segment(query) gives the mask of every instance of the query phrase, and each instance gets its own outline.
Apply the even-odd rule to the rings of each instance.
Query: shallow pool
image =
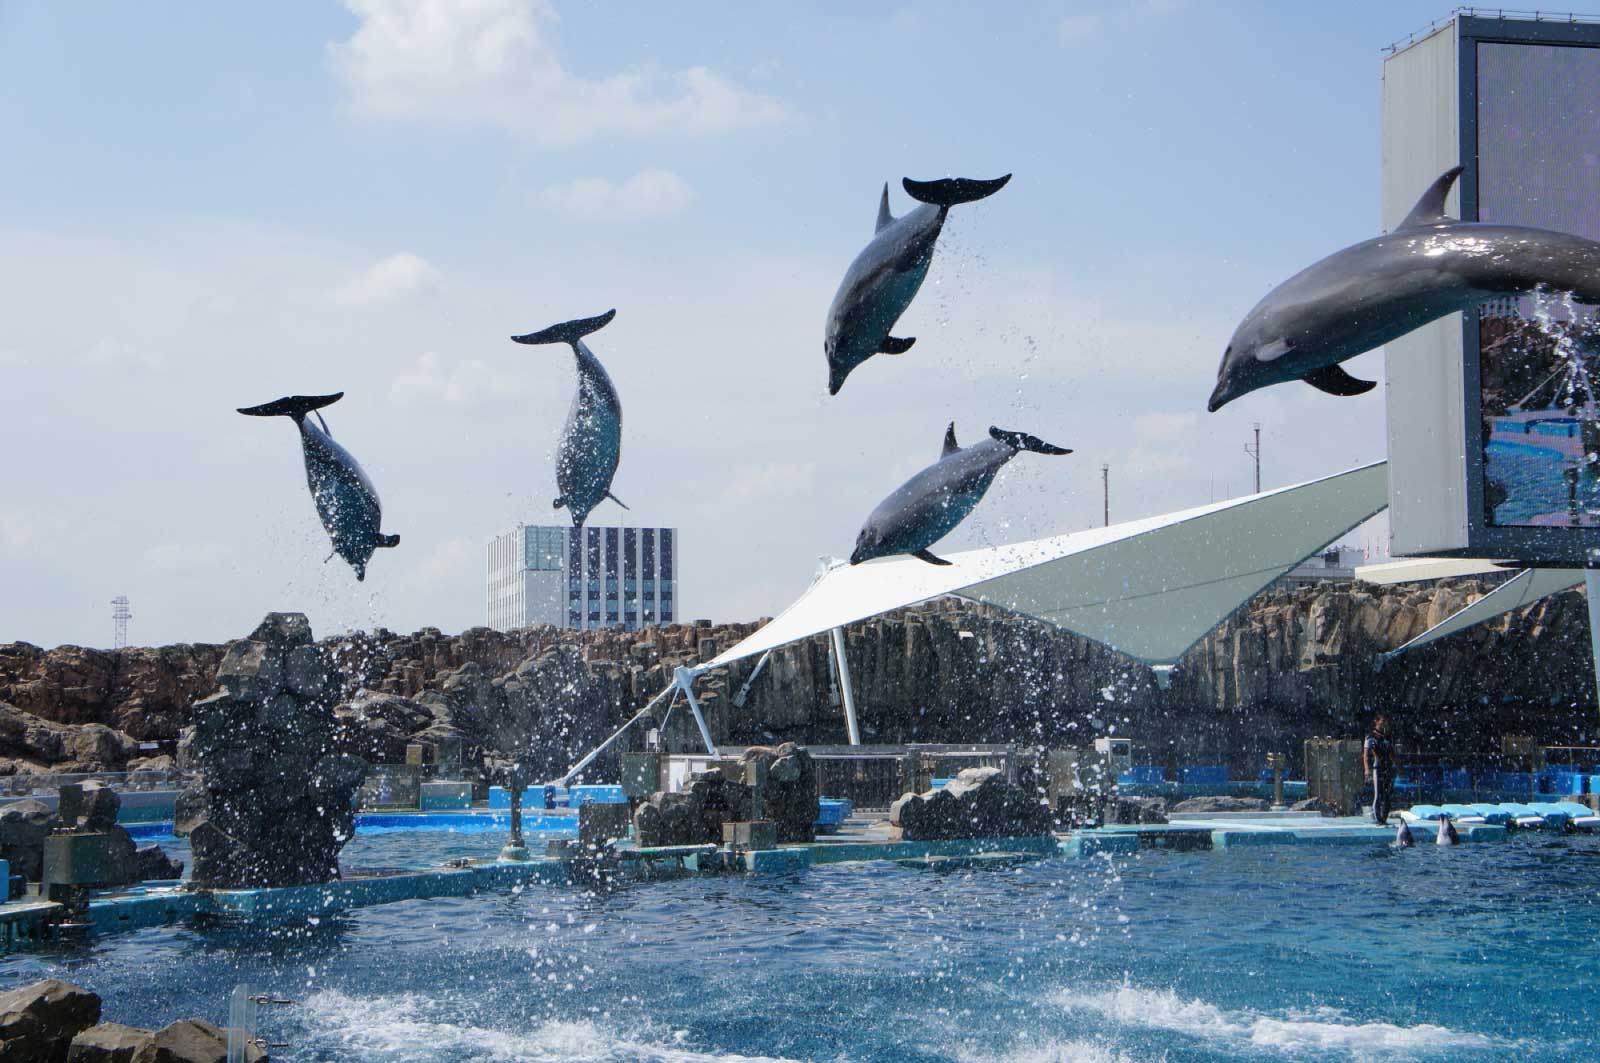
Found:
[[[593,895],[560,888],[378,907],[279,931],[166,929],[104,939],[77,953],[11,956],[0,965],[7,986],[54,973],[102,992],[109,1018],[152,1026],[194,1012],[220,1019],[230,987],[242,981],[297,1002],[263,1013],[262,1031],[293,1046],[274,1058],[302,1061],[584,1061],[737,1059],[1207,1061],[1230,1060],[1592,1060],[1598,1055],[1592,987],[1600,983],[1600,839],[1532,834],[1505,842],[1400,851],[1308,846],[1039,862],[1004,871],[938,873],[890,864],[834,865],[791,878],[690,878]],[[353,842],[355,862],[379,863],[419,837],[390,835]],[[483,835],[427,843],[484,846]]]

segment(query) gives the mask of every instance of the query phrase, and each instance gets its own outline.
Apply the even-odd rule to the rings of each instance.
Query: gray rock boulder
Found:
[[[102,1022],[79,1033],[72,1040],[66,1056],[66,1063],[131,1063],[137,1053],[152,1041],[155,1035],[151,1030],[132,1027],[113,1022]]]
[[[1105,809],[1105,822],[1113,824],[1163,824],[1168,822],[1166,800],[1159,797],[1143,797],[1117,794],[1110,797],[1107,801]]]
[[[227,1032],[208,1022],[198,1019],[187,1019],[174,1022],[156,1032],[150,1041],[137,1050],[131,1059],[131,1063],[227,1063]],[[268,1055],[257,1046],[247,1046],[245,1054],[246,1063],[265,1063]]]
[[[65,1063],[71,1041],[79,1033],[99,1022],[102,1002],[97,995],[83,988],[54,979],[48,979],[0,994],[0,1063]]]
[[[40,881],[42,870],[44,839],[62,824],[55,810],[39,801],[25,799],[0,807],[0,857],[9,862],[12,873],[20,875],[31,881]]]
[[[815,824],[820,812],[815,761],[803,747],[791,742],[772,747],[748,747],[743,755],[745,763],[759,759],[767,762],[767,781],[764,794],[763,818],[775,821],[778,841],[782,843],[810,843],[815,839]]]
[[[673,793],[657,792],[640,804],[634,814],[634,833],[640,847],[684,845],[722,844],[722,823],[749,820],[751,816],[751,789],[741,782],[726,780],[718,767],[705,772],[695,773],[681,791]]]
[[[193,731],[185,737],[181,755],[200,770],[201,779],[178,797],[175,832],[190,839],[194,860],[192,882],[212,888],[286,886],[328,882],[338,877],[338,854],[353,832],[353,799],[367,764],[347,751],[355,741],[333,710],[339,699],[338,681],[326,658],[319,656],[303,614],[270,614],[250,637],[231,644],[218,669],[219,692],[193,705]]]
[[[1202,796],[1187,799],[1178,803],[1172,807],[1171,812],[1178,813],[1252,812],[1267,811],[1270,803],[1265,799],[1227,796]]]
[[[903,840],[934,840],[1009,837],[1028,837],[1052,833],[1053,825],[1049,811],[1038,799],[1006,781],[999,768],[966,768],[942,788],[922,794],[907,793],[893,803],[890,810],[890,820]]]

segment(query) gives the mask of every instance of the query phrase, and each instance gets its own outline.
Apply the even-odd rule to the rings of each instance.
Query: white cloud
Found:
[[[675,173],[660,169],[647,169],[620,183],[601,177],[588,177],[546,187],[537,193],[536,200],[547,208],[575,218],[606,220],[631,220],[666,216],[685,210],[693,198],[693,189]]]
[[[155,372],[165,371],[168,367],[168,359],[161,353],[148,351],[116,337],[102,337],[78,355],[77,360],[82,366],[98,369],[106,369],[118,367],[133,367]]]
[[[361,303],[385,303],[409,298],[427,291],[437,290],[442,282],[441,273],[423,258],[409,251],[402,251],[379,260],[339,290],[336,295],[341,301]]]
[[[447,363],[435,353],[423,353],[411,367],[397,374],[391,383],[391,397],[404,405],[467,407],[491,401],[519,399],[531,394],[532,388],[526,377],[504,366],[493,367],[474,359],[458,359]]]
[[[555,147],[610,134],[712,133],[782,120],[785,109],[776,101],[733,84],[702,66],[663,75],[632,71],[592,81],[568,72],[544,35],[558,16],[545,0],[344,0],[361,23],[349,40],[329,46],[333,68],[346,85],[352,110],[362,117],[392,120],[418,120],[497,127]]]

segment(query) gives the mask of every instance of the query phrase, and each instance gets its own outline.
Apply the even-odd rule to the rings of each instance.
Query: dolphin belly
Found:
[[[381,541],[381,504],[374,488],[359,464],[343,447],[308,420],[301,423],[303,449],[308,485],[321,522],[329,535],[335,552],[355,569],[359,578],[364,576],[365,565]]]
[[[557,485],[576,525],[582,525],[591,511],[607,496],[620,461],[621,437],[621,412],[608,378],[602,382],[594,377],[580,356],[580,386],[569,413],[557,457]]]

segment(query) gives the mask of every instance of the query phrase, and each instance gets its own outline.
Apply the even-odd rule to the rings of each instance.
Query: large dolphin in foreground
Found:
[[[369,478],[354,457],[333,438],[319,412],[314,423],[306,415],[342,399],[343,392],[321,396],[290,396],[263,405],[238,409],[241,414],[253,416],[289,416],[300,432],[308,485],[321,521],[329,535],[335,552],[352,566],[359,581],[364,579],[366,566],[375,549],[397,547],[401,536],[381,533],[381,502]]]
[[[616,389],[602,365],[582,339],[606,325],[616,316],[614,309],[596,317],[565,322],[534,333],[511,337],[516,342],[526,344],[569,343],[576,357],[579,385],[567,418],[557,456],[557,484],[561,494],[552,503],[555,509],[568,508],[575,527],[582,527],[591,511],[607,497],[628,509],[609,489],[620,460],[622,412]]]
[[[915,341],[914,337],[898,338],[889,333],[913,300],[928,272],[935,243],[951,206],[983,199],[1003,188],[1010,178],[1009,174],[994,180],[951,178],[925,182],[903,179],[905,191],[923,205],[896,219],[889,211],[888,184],[884,186],[878,213],[875,236],[850,264],[829,309],[824,343],[829,369],[829,392],[836,395],[851,371],[876,353],[903,354]]]
[[[928,548],[955,528],[977,506],[1001,468],[1021,451],[1063,456],[1073,451],[1048,444],[1031,435],[990,427],[989,438],[963,449],[957,444],[953,421],[946,431],[941,458],[911,478],[876,507],[861,530],[849,562],[853,565],[875,558],[906,553],[938,566],[952,564],[930,553]]]
[[[1450,313],[1467,310],[1495,297],[1539,291],[1570,292],[1578,303],[1600,303],[1600,243],[1570,234],[1519,226],[1460,221],[1445,214],[1446,196],[1461,171],[1459,165],[1440,175],[1394,232],[1348,247],[1312,265],[1271,291],[1241,322],[1225,352],[1208,408],[1211,412],[1253,390],[1297,378],[1334,395],[1360,395],[1376,385],[1345,373],[1339,364]]]

